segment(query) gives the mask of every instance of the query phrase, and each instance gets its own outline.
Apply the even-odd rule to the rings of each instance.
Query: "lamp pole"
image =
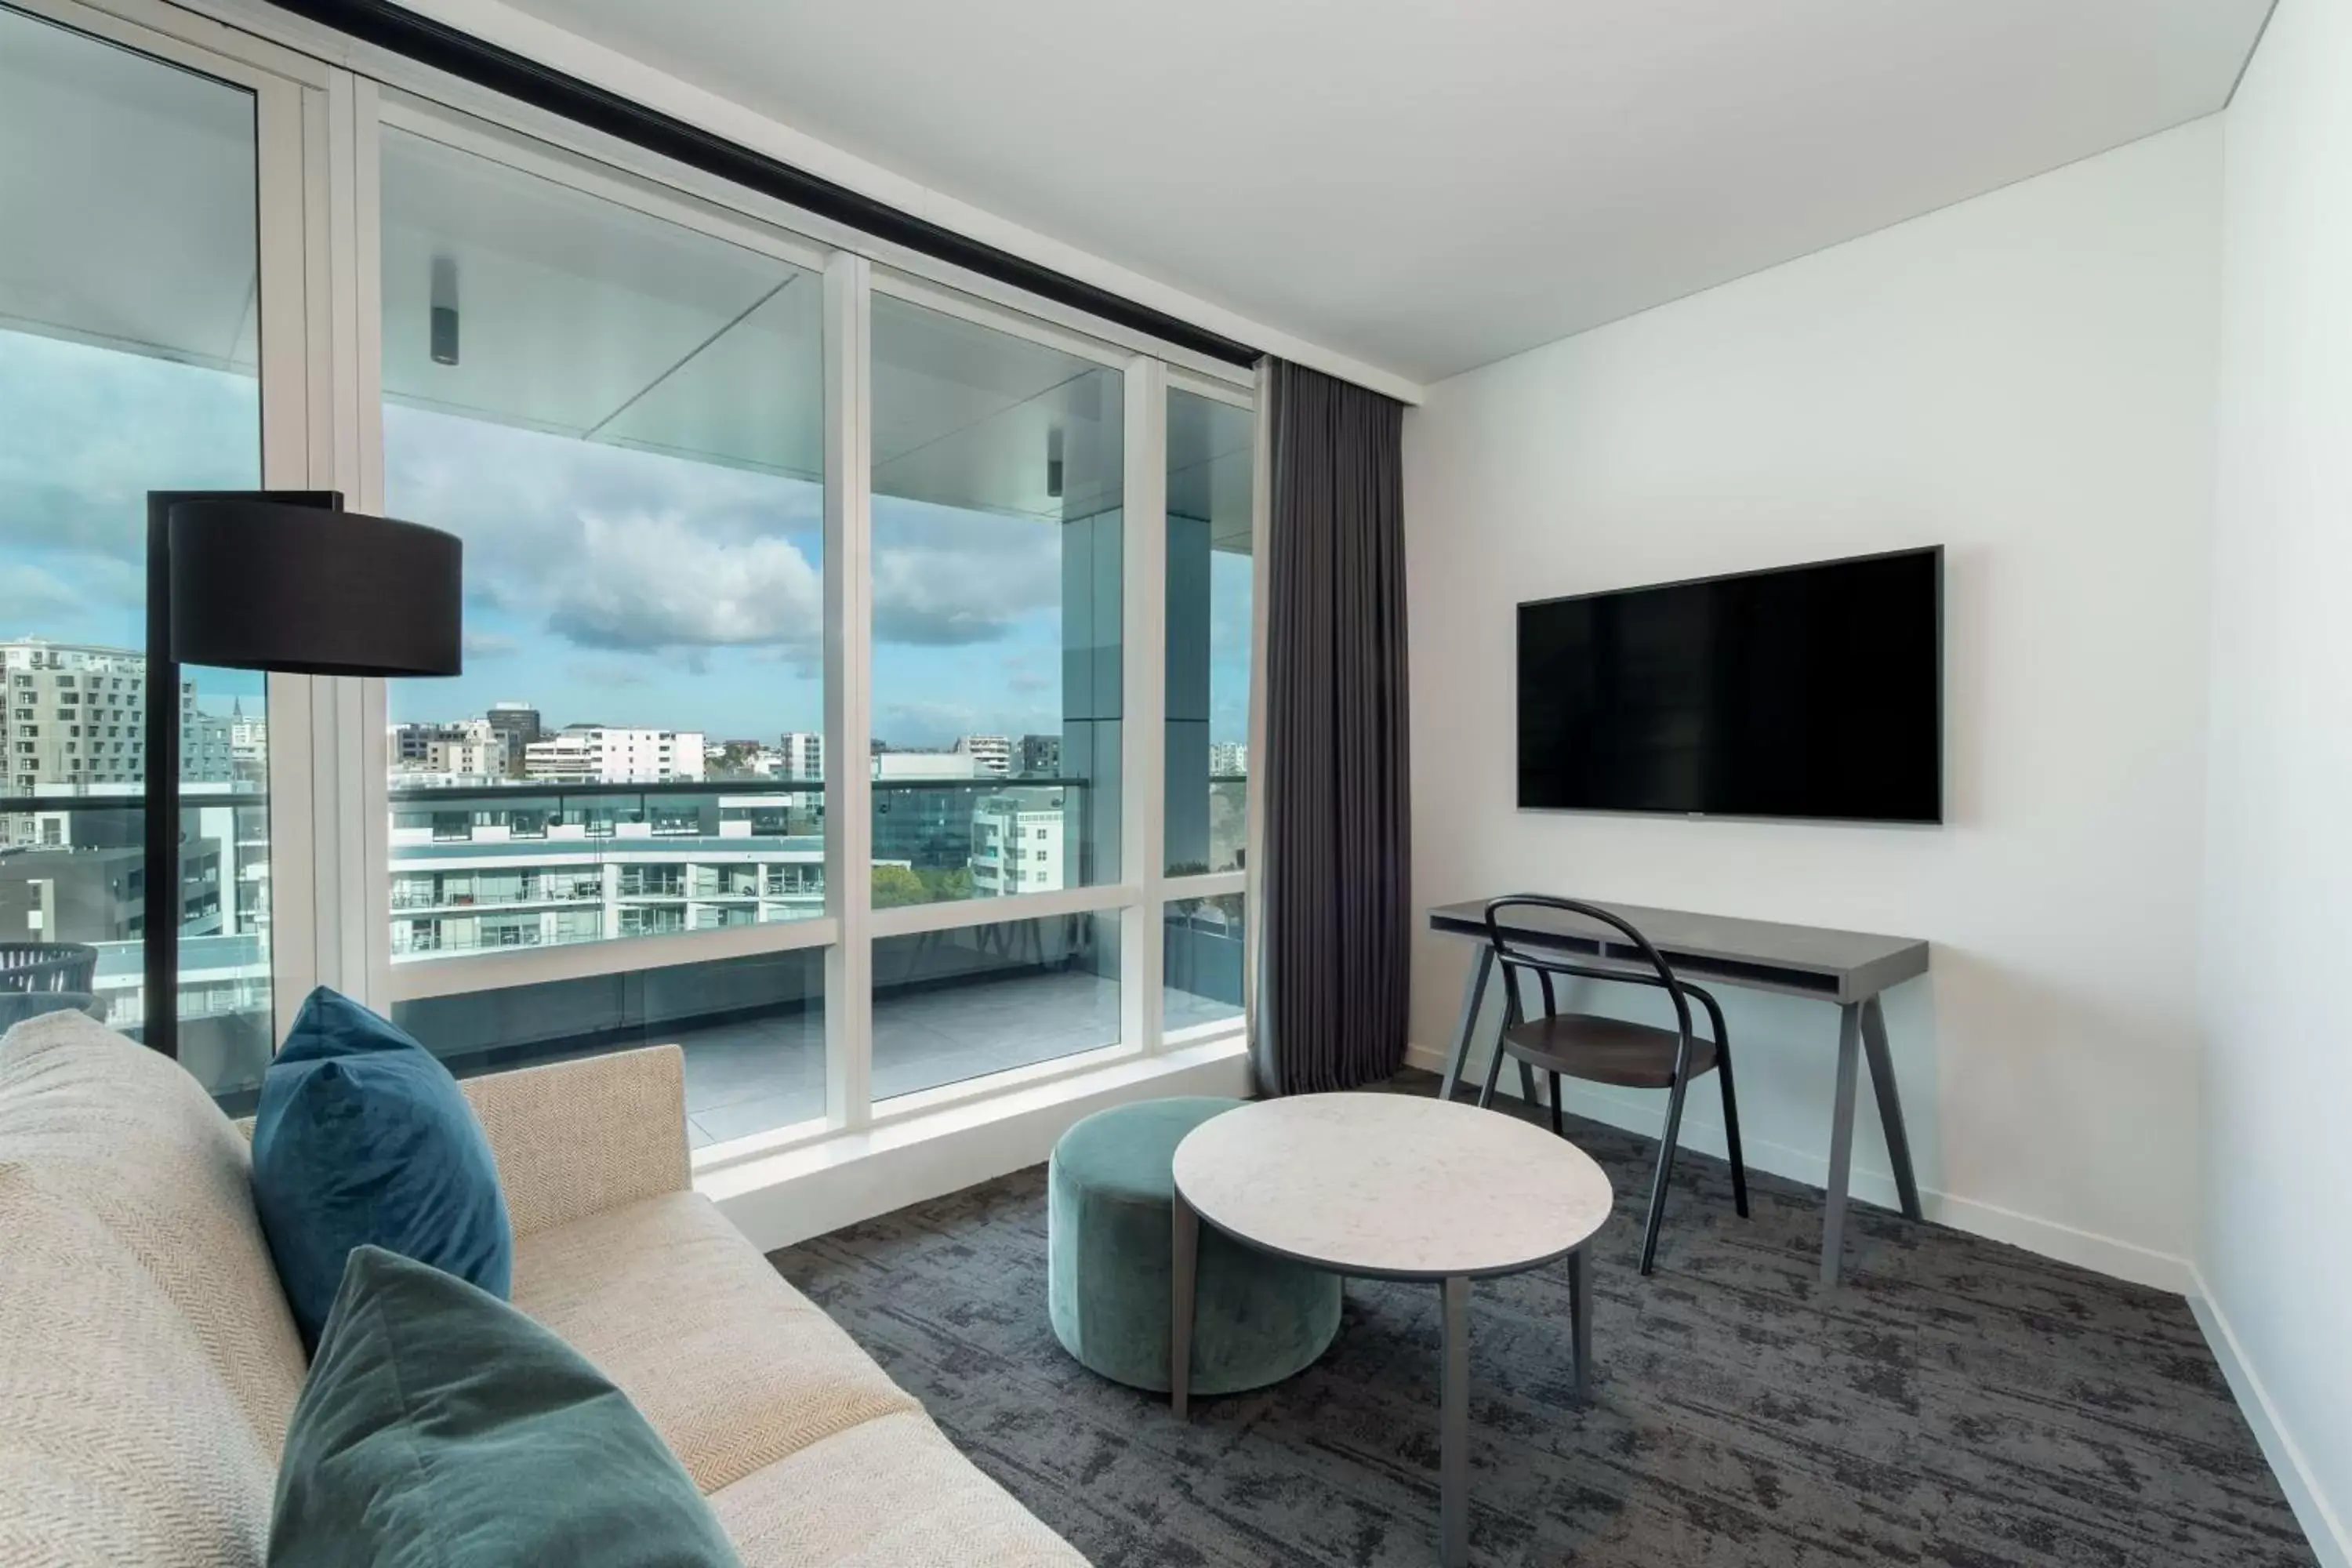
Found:
[[[190,500],[256,500],[340,512],[343,498],[336,491],[149,491],[147,516],[146,677],[143,823],[143,1043],[169,1058],[177,1058],[177,986],[182,915],[180,666],[174,655],[172,602],[173,572],[169,518],[174,505]],[[224,889],[225,896],[235,898],[234,887]]]

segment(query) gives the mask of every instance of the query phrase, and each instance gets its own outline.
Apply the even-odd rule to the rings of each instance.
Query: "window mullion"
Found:
[[[872,639],[871,479],[871,268],[864,257],[842,250],[829,258],[824,271],[825,460],[824,563],[825,721],[824,778],[826,816],[825,861],[827,910],[838,923],[838,939],[827,952],[824,998],[827,1117],[836,1128],[861,1130],[871,1121],[873,940],[870,935],[872,816],[870,767]]]
[[[1271,435],[1270,360],[1259,361],[1252,476],[1252,609],[1248,759],[1252,777],[1246,798],[1243,994],[1244,1022],[1254,1049],[1256,1037],[1258,962],[1263,930],[1264,849],[1269,752],[1267,738],[1267,649],[1270,610],[1271,506]]]
[[[1166,365],[1155,357],[1137,356],[1125,373],[1122,755],[1122,880],[1140,888],[1143,899],[1125,915],[1125,939],[1121,943],[1123,1039],[1149,1052],[1160,1048],[1163,961],[1160,900],[1164,868],[1166,588]]]

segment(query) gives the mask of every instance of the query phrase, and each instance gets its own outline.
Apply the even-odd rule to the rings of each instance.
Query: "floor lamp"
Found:
[[[150,491],[148,499],[147,679],[144,750],[144,1043],[166,1056],[177,1058],[179,939],[184,912],[181,849],[181,666],[194,664],[288,673],[352,676],[454,676],[461,673],[461,543],[455,536],[420,525],[342,510],[341,493],[330,491]]]

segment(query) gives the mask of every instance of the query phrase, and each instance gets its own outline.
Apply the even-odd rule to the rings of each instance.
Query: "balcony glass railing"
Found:
[[[395,784],[391,791],[392,951],[404,960],[663,934],[811,918],[824,911],[824,810],[823,784],[807,781],[713,779],[654,784]],[[1031,893],[1080,885],[1092,860],[1088,784],[1076,779],[989,778],[875,782],[872,894],[877,907]]]

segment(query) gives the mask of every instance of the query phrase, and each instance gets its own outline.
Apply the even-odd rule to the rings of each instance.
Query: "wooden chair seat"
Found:
[[[1504,1032],[1503,1042],[1508,1054],[1543,1071],[1591,1081],[1633,1088],[1660,1089],[1672,1087],[1681,1036],[1675,1031],[1609,1017],[1578,1014],[1566,1014],[1531,1019],[1512,1026]],[[1718,1052],[1715,1042],[1700,1037],[1693,1039],[1689,1074],[1696,1078],[1716,1068]]]

